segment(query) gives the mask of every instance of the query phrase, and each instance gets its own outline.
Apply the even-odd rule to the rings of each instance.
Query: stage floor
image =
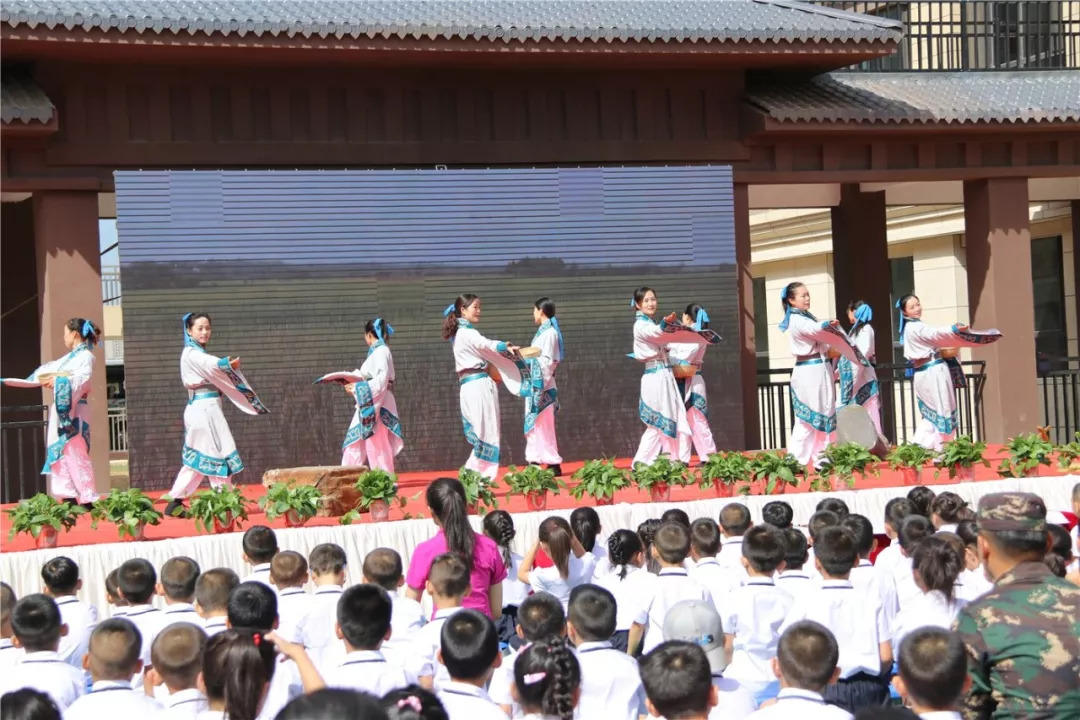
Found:
[[[403,473],[399,478],[400,495],[409,499],[405,510],[393,508],[390,521],[403,519],[404,513],[410,513],[412,517],[428,517],[423,490],[436,478],[457,475],[455,471]],[[115,527],[104,522],[95,530],[91,528],[90,518],[84,515],[71,531],[60,535],[59,548],[117,542]],[[146,528],[146,538],[151,541],[187,537],[199,534],[192,519],[165,518],[160,525]],[[261,484],[243,485],[246,495],[253,501],[247,525],[262,524],[277,528],[285,528],[284,517],[269,522],[260,508],[253,502],[265,493]],[[20,535],[9,541],[7,537],[10,527],[6,513],[0,515],[0,535],[3,552],[14,552],[34,549],[34,541],[29,535]],[[902,475],[883,466],[879,476],[870,476],[857,482],[855,490],[903,486]],[[559,495],[549,495],[547,509],[562,510],[585,505],[595,505],[595,501],[587,497],[578,502],[564,488]],[[996,468],[1005,453],[1001,446],[990,446],[987,454],[991,468],[977,467],[975,473],[976,480],[998,479]],[[672,489],[671,502],[678,502],[714,498],[713,490],[703,490],[695,486]],[[505,485],[497,494],[500,508],[515,513],[528,511],[523,496],[506,497]],[[636,504],[650,502],[649,494],[636,488],[618,492],[614,502]],[[337,517],[317,517],[310,520],[306,526],[338,526],[339,522]],[[581,467],[583,462],[562,464],[568,476]],[[631,459],[621,459],[615,461],[619,467],[629,467]],[[162,510],[165,502],[159,498],[165,493],[155,492],[150,495],[158,499]],[[788,488],[787,494],[806,492],[806,488]],[[932,470],[924,473],[924,483],[932,480]],[[952,482],[943,474],[939,484]],[[359,522],[370,523],[369,516],[365,514]],[[0,510],[13,507],[5,504]]]

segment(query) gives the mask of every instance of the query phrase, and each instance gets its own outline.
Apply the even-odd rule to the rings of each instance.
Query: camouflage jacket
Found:
[[[954,626],[966,646],[972,687],[962,702],[964,720],[1055,720],[1080,717],[1080,588],[1052,574],[1042,562],[1025,562],[999,577],[992,590],[960,611]]]

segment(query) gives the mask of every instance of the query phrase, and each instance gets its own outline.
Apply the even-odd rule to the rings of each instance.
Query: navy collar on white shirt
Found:
[[[484,689],[473,685],[456,681],[451,682],[443,683],[440,690],[441,693],[471,697],[481,699],[490,699]]]
[[[710,557],[706,557],[702,558],[696,562],[696,567],[701,567],[706,565],[710,565],[719,566],[718,561],[715,556]]]
[[[788,699],[796,699],[813,702],[824,706],[825,702],[822,695],[813,691],[796,688],[785,688],[780,690],[776,700],[779,702]]]
[[[222,627],[227,627],[227,617],[223,616],[213,616],[215,617],[206,618],[204,628]]]
[[[771,578],[756,576],[752,576],[742,582],[743,586],[775,586],[775,581]]]
[[[22,664],[42,664],[46,663],[50,664],[61,663],[58,653],[54,651],[41,651],[37,652],[27,652],[19,662]]]
[[[741,544],[744,540],[743,536],[733,536],[729,538],[727,537],[722,537],[721,542],[721,550],[725,546],[732,544]]]
[[[163,705],[166,709],[183,705],[199,702],[207,702],[206,697],[196,688],[189,688],[172,693],[164,700]]]
[[[848,580],[836,579],[826,579],[828,578],[822,580],[821,589],[852,589],[853,587],[852,583]]]
[[[687,576],[688,574],[685,569],[677,568],[671,567],[673,568],[662,568],[659,572],[659,577],[670,576]]]
[[[451,616],[463,608],[461,607],[453,607],[451,608],[445,608],[436,610],[431,619],[444,619]]]
[[[110,680],[101,680],[103,681],[94,682],[90,690],[91,693],[125,690],[130,692],[134,692],[130,682]]]
[[[873,567],[873,565],[869,559],[861,558],[857,567],[860,568],[869,567]]]
[[[253,566],[252,569],[252,574],[270,573],[271,569],[271,563],[261,563]]]
[[[196,613],[194,606],[188,603],[176,603],[165,607],[163,612],[167,614]]]
[[[4,650],[15,649],[15,648],[10,638],[0,638],[0,651]]]
[[[73,595],[68,595],[66,596],[62,596],[59,598],[55,598],[54,600],[58,606],[62,606],[80,603],[77,597]]]
[[[362,650],[357,650],[348,653],[341,663],[341,666],[372,663],[386,663],[385,657],[380,651]]]
[[[810,576],[802,570],[793,570],[789,571],[785,570],[779,574],[778,579],[785,579],[792,578],[809,580]]]
[[[577,654],[583,654],[603,650],[615,650],[609,641],[595,641],[593,642],[584,642],[576,648]]]
[[[295,587],[291,587],[279,592],[279,597],[284,597],[296,595],[301,595],[306,594],[303,588]]]
[[[314,592],[315,595],[319,595],[340,594],[344,591],[340,586],[333,585],[335,586],[321,586],[317,588]]]
[[[130,606],[124,616],[126,618],[131,618],[157,612],[162,612],[157,608],[149,604]]]

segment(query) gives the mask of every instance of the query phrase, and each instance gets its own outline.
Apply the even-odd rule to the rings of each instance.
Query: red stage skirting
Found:
[[[423,491],[431,481],[439,477],[456,476],[456,471],[404,473],[399,477],[400,495],[410,499],[404,512],[411,512],[414,517],[427,515],[427,508],[423,498]],[[104,522],[95,530],[90,527],[90,519],[84,515],[71,531],[60,535],[59,547],[117,542],[116,528]],[[146,531],[147,540],[169,539],[198,535],[193,520],[166,517],[160,525],[148,527]],[[904,486],[901,475],[882,464],[879,477],[871,476],[859,480],[855,489],[898,487]],[[10,527],[6,513],[0,516],[0,528],[4,552],[29,550],[34,548],[34,541],[29,535],[20,535],[10,541],[6,540]],[[577,501],[564,489],[559,495],[549,496],[547,509],[556,510],[596,504],[590,497]],[[996,468],[1001,458],[1006,455],[1001,446],[990,446],[987,454],[992,468],[977,467],[975,475],[977,480],[997,478]],[[703,490],[695,486],[672,489],[671,501],[676,502],[692,500],[716,496],[711,490]],[[621,503],[646,503],[650,501],[648,493],[634,488],[618,492],[614,501]],[[523,496],[513,496],[506,500],[505,491],[498,493],[500,508],[513,512],[527,512]],[[253,502],[248,524],[264,524],[276,528],[285,528],[284,518],[268,521],[260,509]],[[244,485],[246,495],[254,501],[263,494],[264,488],[260,484]],[[338,525],[338,518],[312,518],[307,525]],[[569,475],[581,467],[582,463],[563,463],[564,471]],[[403,519],[403,511],[396,508],[391,511],[391,520]],[[926,471],[923,476],[925,484],[932,481],[932,471]],[[629,467],[630,459],[615,461],[619,467]],[[939,484],[952,483],[944,472]],[[806,489],[787,489],[787,493],[802,492]],[[365,514],[360,522],[370,522]],[[164,493],[151,493],[157,498]]]

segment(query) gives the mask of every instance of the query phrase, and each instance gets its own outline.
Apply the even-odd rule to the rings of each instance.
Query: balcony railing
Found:
[[[121,305],[121,291],[120,272],[118,267],[114,266],[102,267],[101,275],[102,281],[102,297],[105,305]]]
[[[860,71],[978,71],[1072,69],[1080,67],[1080,0],[813,0],[814,4],[901,21],[906,30],[898,53],[849,68]]]

